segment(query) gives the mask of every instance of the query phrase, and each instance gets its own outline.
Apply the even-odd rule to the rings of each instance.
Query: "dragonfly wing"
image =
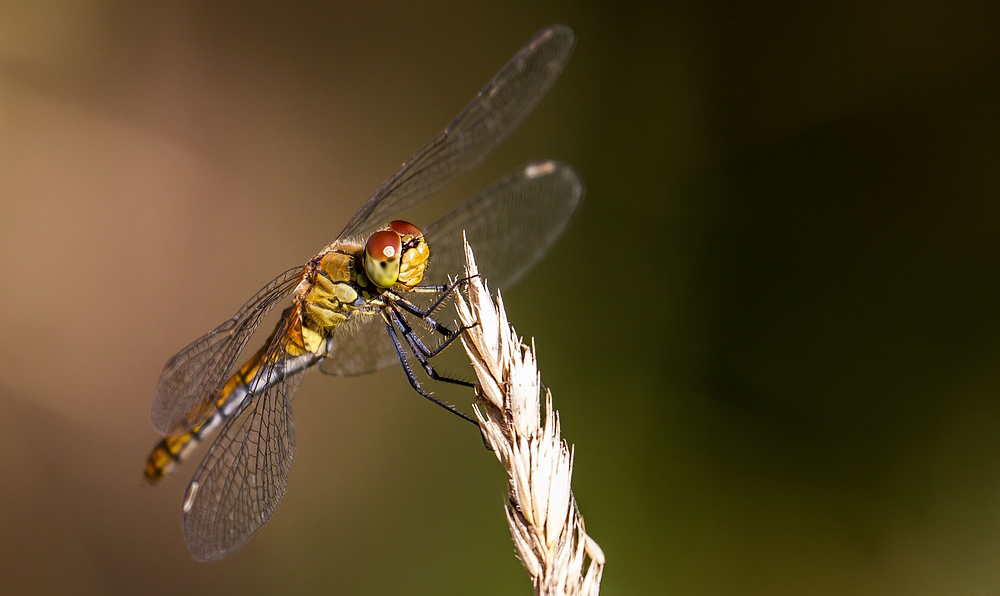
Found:
[[[411,206],[448,184],[475,166],[499,144],[533,109],[558,77],[572,51],[575,39],[572,29],[564,25],[555,25],[540,32],[512,58],[447,128],[410,158],[367,200],[341,233],[341,237],[363,235],[386,223],[392,214]]]
[[[292,292],[302,278],[304,268],[300,266],[284,272],[265,286],[232,317],[170,358],[165,365],[156,388],[151,413],[151,420],[155,429],[163,435],[171,435],[186,432],[205,421],[212,411],[209,405],[225,384],[227,375],[263,318],[285,297]]]
[[[431,255],[431,262],[422,284],[428,285],[446,284],[449,278],[461,277],[464,268],[463,230],[476,253],[479,269],[493,288],[505,288],[514,283],[537,263],[564,231],[582,198],[583,187],[575,172],[566,165],[550,161],[530,164],[500,180],[427,228],[425,235]],[[335,333],[330,351],[320,365],[321,372],[336,375],[359,375],[382,369],[398,362],[398,356],[381,320],[377,316],[356,317],[341,325]],[[426,301],[414,294],[417,303]]]
[[[352,376],[374,372],[398,362],[398,357],[382,320],[378,315],[356,316],[336,328],[327,356],[320,364],[320,370],[326,374],[342,376]]]
[[[465,261],[462,240],[464,231],[475,253],[477,263],[482,274],[493,288],[505,288],[514,283],[532,268],[562,234],[580,203],[583,192],[582,182],[569,166],[553,161],[532,163],[500,180],[428,227],[425,236],[430,251],[431,261],[422,284],[433,285],[447,283],[448,278],[462,276]]]
[[[273,363],[263,368],[251,385],[250,392],[254,397],[243,402],[238,413],[228,419],[197,470],[185,494],[183,524],[186,543],[191,554],[198,561],[218,560],[238,550],[271,516],[284,494],[295,448],[294,423],[292,415],[291,400],[303,376],[303,367],[297,366],[293,359],[272,356],[284,354],[279,337],[273,344],[266,360]],[[278,375],[280,379],[265,388],[266,380],[271,375]],[[280,370],[292,371],[286,375],[281,375]]]

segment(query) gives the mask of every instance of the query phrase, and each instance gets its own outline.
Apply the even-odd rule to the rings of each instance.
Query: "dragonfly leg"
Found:
[[[410,334],[425,357],[430,358],[434,357],[454,341],[460,337],[463,332],[473,327],[474,325],[463,326],[453,332],[448,331],[447,327],[438,323],[432,319],[424,318],[425,322],[438,326],[434,329],[446,337],[441,342],[435,349],[429,349],[422,343],[417,335],[410,330]]]
[[[468,282],[479,275],[471,276],[456,279],[446,285],[439,285],[417,286],[410,290],[418,293],[441,293],[435,302],[426,309],[422,311],[418,310],[413,312],[417,315],[422,317],[433,313],[451,294],[457,287]],[[417,305],[412,305],[416,309]]]
[[[391,294],[393,303],[413,315],[421,318],[426,325],[446,338],[445,344],[439,347],[438,351],[454,339],[453,335],[459,334],[471,326],[466,326],[454,332],[447,326],[439,322],[431,315],[458,286],[465,283],[478,276],[479,275],[456,279],[447,286],[419,286],[413,289],[433,289],[441,294],[433,304],[423,310],[412,302],[395,293]]]
[[[474,383],[455,378],[445,376],[438,373],[427,360],[439,353],[459,336],[462,330],[453,333],[439,346],[433,350],[427,348],[402,315],[396,310],[390,307],[389,314],[393,322],[406,340],[410,347],[411,351],[418,360],[428,376],[432,379],[468,387],[475,387]]]
[[[408,380],[412,387],[418,394],[459,417],[472,423],[478,427],[478,422],[451,405],[439,400],[423,390],[412,369],[407,360],[401,344],[394,328],[387,314],[383,312],[383,319],[387,329],[388,334],[393,344]]]
[[[425,350],[425,355],[432,356],[442,349],[457,337],[464,331],[475,325],[464,326],[455,331],[453,331],[447,326],[439,322],[427,311],[420,310],[417,306],[405,299],[401,298],[393,299],[393,304],[415,316],[419,317],[429,328],[445,337],[444,343],[440,346],[432,353],[427,353]]]

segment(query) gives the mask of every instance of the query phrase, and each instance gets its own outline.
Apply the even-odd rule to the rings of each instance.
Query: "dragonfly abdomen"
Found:
[[[203,438],[217,428],[238,409],[249,393],[249,387],[259,370],[267,345],[265,345],[238,371],[229,378],[223,388],[218,399],[208,405],[210,412],[206,420],[189,431],[179,435],[166,437],[157,444],[149,455],[144,471],[144,476],[149,483],[154,483],[164,476],[168,475],[194,451]],[[273,383],[269,378],[268,382]]]
[[[296,375],[319,362],[325,354],[325,334],[302,324],[297,305],[286,310],[274,331],[265,343],[240,369],[230,376],[220,392],[217,399],[205,405],[206,412],[197,418],[206,420],[186,433],[166,437],[156,445],[148,458],[144,471],[145,478],[152,484],[169,474],[194,451],[200,442],[232,416],[241,411],[241,407],[250,394],[260,395],[289,376]],[[285,352],[285,357],[279,358],[280,364],[275,364],[275,354],[271,349],[273,341],[279,341],[278,353]],[[281,338],[276,340],[280,332]]]

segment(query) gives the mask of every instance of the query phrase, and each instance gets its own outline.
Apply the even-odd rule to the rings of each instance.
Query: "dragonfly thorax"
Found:
[[[357,256],[361,249],[358,244],[335,243],[310,263],[310,269],[299,289],[298,298],[305,321],[325,330],[335,327],[347,320],[357,308],[362,298],[363,280],[359,280],[357,263]]]
[[[372,234],[364,246],[354,241],[344,240],[336,242],[311,261],[298,293],[304,319],[319,331],[330,331],[353,316],[357,311],[372,313],[383,307],[382,294],[390,290],[410,290],[422,281],[429,259],[429,249],[419,230],[408,222],[394,221],[385,229]]]

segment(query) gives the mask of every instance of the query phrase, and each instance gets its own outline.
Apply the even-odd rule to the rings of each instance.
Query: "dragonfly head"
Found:
[[[378,287],[387,288],[397,283],[407,288],[417,285],[422,279],[428,262],[429,250],[419,229],[409,222],[397,220],[389,223],[389,229],[376,232],[371,235],[366,243],[364,264],[366,276]]]

